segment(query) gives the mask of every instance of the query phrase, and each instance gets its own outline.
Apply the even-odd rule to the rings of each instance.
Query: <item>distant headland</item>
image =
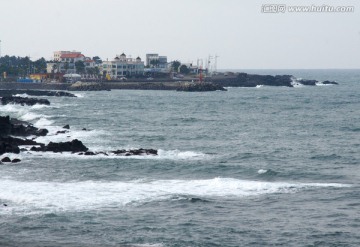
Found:
[[[74,90],[78,91],[95,90],[127,89],[156,90],[199,91],[210,91],[223,90],[227,87],[255,87],[260,85],[293,87],[299,85],[315,86],[321,84],[337,84],[337,82],[299,79],[291,75],[261,75],[242,73],[225,72],[221,73],[217,71],[217,55],[214,62],[210,57],[203,64],[203,60],[199,60],[195,63],[182,63],[178,60],[168,62],[167,57],[154,53],[146,54],[145,62],[139,57],[133,58],[124,54],[117,55],[112,59],[103,60],[98,56],[88,57],[77,51],[56,51],[53,55],[53,59],[48,61],[43,58],[33,61],[28,57],[5,56],[0,58],[0,89],[19,89]]]

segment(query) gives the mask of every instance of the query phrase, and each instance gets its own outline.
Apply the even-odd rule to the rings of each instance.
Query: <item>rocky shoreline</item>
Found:
[[[35,141],[37,137],[48,135],[49,131],[46,129],[41,129],[37,128],[28,122],[19,120],[15,118],[10,118],[10,116],[0,116],[0,155],[11,153],[17,154],[28,151],[39,152],[52,152],[56,153],[69,152],[80,155],[99,155],[134,156],[142,156],[149,155],[154,156],[158,155],[158,151],[154,149],[149,149],[119,150],[99,152],[91,152],[80,140],[76,139],[65,142],[51,142],[46,145]],[[6,99],[5,103],[10,104],[8,103],[23,105],[26,103],[41,104],[45,102],[45,104],[50,104],[49,100],[42,99],[8,96],[6,96],[1,99]],[[74,95],[64,92],[51,92],[49,91],[35,92],[8,91],[4,90],[0,96],[4,95],[25,93],[29,95],[42,95],[74,97]],[[20,159],[16,158],[12,160],[8,157],[3,157],[0,164],[3,164],[8,162],[17,163],[21,161]],[[65,125],[62,131],[58,131],[56,134],[66,133],[70,127],[69,125]],[[32,146],[29,150],[24,146]],[[82,131],[86,131],[85,127]]]
[[[262,85],[271,86],[278,86],[293,87],[297,85],[315,86],[319,84],[328,85],[336,85],[339,83],[332,81],[322,81],[302,79],[298,79],[291,75],[278,75],[274,76],[270,75],[261,75],[242,73],[238,73],[229,76],[217,75],[205,78],[205,82],[202,83],[192,82],[197,80],[196,78],[180,79],[173,81],[170,79],[160,79],[152,81],[148,81],[132,79],[127,81],[108,81],[96,82],[80,81],[73,84],[65,83],[20,83],[14,82],[0,83],[0,89],[15,90],[20,90],[24,91],[29,90],[56,90],[79,91],[94,91],[118,89],[127,90],[162,90],[185,91],[191,92],[196,91],[202,92],[209,91],[215,91],[219,90],[224,91],[226,87],[254,87]]]

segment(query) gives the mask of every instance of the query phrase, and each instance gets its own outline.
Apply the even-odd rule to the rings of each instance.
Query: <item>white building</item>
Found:
[[[139,75],[143,75],[144,71],[144,62],[140,60],[142,59],[139,57],[135,59],[131,58],[127,58],[125,54],[124,53],[116,56],[113,61],[103,61],[101,68],[102,73],[105,73],[104,72],[109,75],[113,79],[119,79],[123,77],[129,77]]]

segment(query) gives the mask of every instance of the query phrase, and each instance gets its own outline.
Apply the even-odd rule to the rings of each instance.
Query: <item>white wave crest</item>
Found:
[[[13,96],[18,97],[30,97],[28,94],[24,93],[22,94],[16,94]]]
[[[36,122],[35,122],[34,126],[39,127],[46,127],[51,125],[52,123],[53,125],[53,121],[47,119],[47,118],[42,117]]]
[[[171,150],[168,151],[160,149],[158,151],[158,157],[161,159],[170,159],[187,160],[202,159],[206,157],[206,154],[199,152],[189,151]]]
[[[142,204],[147,202],[163,200],[170,200],[176,196],[183,195],[213,199],[222,198],[238,198],[250,196],[259,196],[263,194],[282,193],[293,193],[303,189],[321,187],[350,187],[350,185],[333,183],[297,183],[249,181],[230,178],[216,178],[204,180],[166,180],[146,181],[140,180],[124,182],[119,181],[105,182],[86,181],[61,183],[57,182],[29,182],[0,179],[0,201],[9,205],[0,212],[0,214],[5,214],[9,212],[28,213],[37,213],[46,211],[76,211],[91,210],[101,208],[116,208]]]
[[[258,170],[258,174],[264,174],[268,172],[268,170],[263,169],[259,169],[261,170]]]
[[[26,154],[35,157],[45,157],[59,159],[122,159],[135,159],[172,160],[202,160],[211,157],[203,153],[190,151],[185,151],[183,152],[176,150],[167,151],[159,149],[158,151],[158,155],[144,155],[124,156],[113,154],[108,152],[107,155],[101,154],[93,155],[95,156],[80,155],[76,153],[66,152],[61,153],[45,152],[36,152],[30,151]],[[41,143],[48,144],[50,141],[55,142],[59,142],[70,141],[77,138],[72,138],[68,133],[64,133],[66,134],[53,136],[49,135],[44,137],[37,137],[36,141]],[[90,148],[90,151],[98,152],[102,151],[106,151],[104,147],[97,147],[95,148]],[[83,142],[87,147],[86,142]],[[118,149],[124,149],[122,148],[115,148]],[[78,140],[84,140],[83,138]]]
[[[84,94],[80,94],[78,93],[73,95],[77,96],[76,97],[80,98],[84,98]]]

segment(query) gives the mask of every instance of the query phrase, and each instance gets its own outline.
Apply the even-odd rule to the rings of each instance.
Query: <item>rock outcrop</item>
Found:
[[[73,91],[97,91],[110,90],[107,86],[101,83],[93,82],[83,82],[79,81],[69,86],[68,90]]]
[[[215,91],[227,91],[225,88],[217,84],[213,83],[206,82],[203,82],[199,83],[189,83],[182,85],[177,88],[177,91],[196,92]]]
[[[0,137],[5,137],[10,135],[15,136],[27,137],[28,136],[45,136],[48,134],[48,130],[44,129],[39,129],[24,121],[21,121],[14,118],[10,119],[10,117],[8,116],[0,116]]]
[[[37,90],[22,90],[14,89],[12,90],[0,90],[0,97],[11,96],[19,94],[26,94],[30,96],[47,96],[66,97],[76,97],[74,94],[62,91],[55,91]]]
[[[25,105],[29,105],[31,106],[37,104],[50,105],[50,102],[46,99],[29,98],[25,97],[6,96],[4,97],[2,97],[1,100],[2,105],[11,104],[9,103],[16,104]]]
[[[123,150],[118,150],[109,152],[111,153],[122,156],[134,156],[151,155],[158,155],[158,151],[153,149],[144,149],[140,148],[142,149]]]
[[[211,78],[211,81],[225,87],[255,87],[259,85],[274,86],[280,86],[293,87],[294,83],[299,84],[310,86],[314,86],[321,82],[314,80],[309,80],[303,79],[297,80],[294,76],[290,75],[278,75],[274,76],[270,75],[260,75],[243,73],[239,73],[232,76],[215,76]],[[336,85],[336,82],[325,81],[321,84],[332,84]]]
[[[68,142],[61,142],[57,143],[51,142],[47,145],[42,145],[39,147],[32,146],[31,151],[35,151],[52,152],[70,152],[74,153],[81,152],[86,152],[88,149],[82,142],[76,139],[73,140]]]

